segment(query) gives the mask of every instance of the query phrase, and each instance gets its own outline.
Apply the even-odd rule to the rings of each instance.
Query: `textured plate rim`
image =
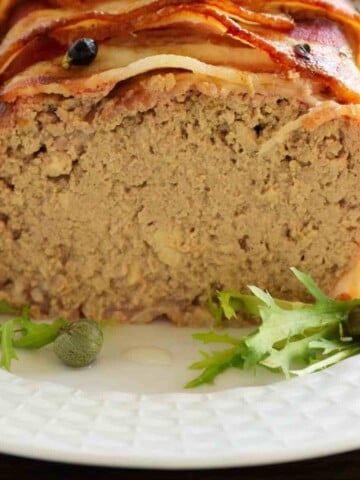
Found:
[[[335,444],[331,441],[316,448],[312,445],[306,448],[295,448],[282,452],[276,450],[267,452],[259,457],[259,452],[249,453],[247,458],[239,460],[239,456],[235,454],[223,455],[218,457],[196,456],[184,459],[174,455],[160,458],[149,455],[122,456],[120,453],[115,459],[113,455],[99,455],[77,452],[69,452],[44,448],[40,449],[34,449],[30,446],[21,445],[14,443],[0,441],[0,450],[3,454],[35,460],[83,466],[118,468],[145,469],[170,470],[199,470],[256,467],[301,461],[305,461],[327,456],[345,453],[360,448],[360,440],[357,436]]]
[[[255,466],[303,460],[340,453],[360,448],[360,357],[354,357],[326,371],[300,378],[261,387],[249,387],[229,389],[209,394],[195,393],[142,395],[118,392],[89,393],[49,382],[34,382],[0,371],[0,427],[3,433],[0,439],[0,452],[40,460],[97,466],[166,469],[198,469]],[[221,441],[217,450],[200,450],[188,451],[181,451],[182,440],[175,435],[172,449],[165,451],[161,443],[150,450],[146,447],[118,448],[107,451],[103,448],[98,451],[96,433],[91,433],[92,443],[74,446],[64,438],[52,446],[51,441],[57,426],[52,432],[45,427],[53,422],[52,414],[66,413],[59,421],[66,423],[68,414],[76,415],[91,402],[104,402],[114,413],[128,413],[126,409],[132,407],[127,418],[134,422],[135,430],[140,417],[135,417],[131,412],[141,405],[166,408],[165,414],[147,413],[140,418],[147,421],[163,419],[170,413],[176,413],[181,424],[183,414],[194,413],[196,418],[191,424],[182,426],[181,434],[187,434],[200,417],[199,430],[201,435],[207,435],[208,423],[217,418],[213,431],[225,439],[231,439],[236,432],[219,430],[221,426],[233,418],[226,413],[237,407],[233,421],[242,420],[244,415],[250,418],[249,434],[258,428],[260,441],[249,446],[246,434],[241,442],[231,449],[221,448]],[[36,403],[40,404],[39,415],[47,413],[50,418],[41,425],[37,433],[22,435],[22,420],[26,424]],[[210,412],[209,417],[200,426],[202,411],[208,408]],[[14,417],[20,426],[15,434],[10,433]],[[51,403],[55,397],[65,404],[60,409]],[[188,410],[177,411],[174,406],[182,403]],[[14,401],[10,407],[1,408],[3,402],[9,403],[10,397]],[[308,428],[309,438],[300,439]],[[289,408],[278,408],[285,400]],[[83,426],[92,429],[87,418]],[[97,413],[96,406],[91,414],[95,418]],[[299,421],[296,428],[291,424],[294,420]],[[141,441],[143,435],[140,430],[137,438]],[[279,431],[276,421],[283,422]],[[293,441],[294,433],[298,441]],[[263,408],[267,413],[263,417]],[[100,420],[97,426],[103,426]],[[72,403],[76,399],[76,407]]]

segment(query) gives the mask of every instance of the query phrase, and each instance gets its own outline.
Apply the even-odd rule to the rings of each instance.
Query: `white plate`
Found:
[[[49,347],[38,352],[20,352],[20,361],[13,364],[13,374],[0,370],[0,448],[2,452],[42,459],[99,465],[136,467],[181,468],[221,467],[255,465],[301,459],[340,452],[360,447],[360,356],[350,359],[329,370],[287,382],[265,371],[249,372],[232,371],[219,378],[215,385],[197,390],[186,391],[181,386],[195,375],[185,367],[198,358],[198,343],[191,339],[191,330],[160,324],[148,326],[111,327],[107,329],[104,350],[94,366],[80,370],[67,369],[58,362]]]

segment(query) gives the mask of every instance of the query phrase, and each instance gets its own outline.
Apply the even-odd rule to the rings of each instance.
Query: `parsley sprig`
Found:
[[[214,382],[216,376],[230,368],[247,369],[262,366],[274,372],[283,373],[286,378],[319,371],[360,352],[360,340],[344,335],[347,330],[347,323],[350,312],[360,305],[360,298],[347,301],[340,301],[330,298],[321,291],[310,276],[292,267],[292,272],[314,297],[315,303],[311,304],[274,299],[269,293],[253,286],[249,287],[253,295],[244,295],[237,291],[226,291],[218,293],[215,301],[211,301],[209,306],[217,324],[225,318],[230,320],[240,314],[246,316],[258,316],[262,322],[254,332],[242,338],[235,338],[225,334],[219,334],[213,331],[206,333],[195,334],[193,337],[205,344],[220,343],[228,345],[225,349],[211,352],[200,352],[203,358],[190,366],[191,369],[202,370],[201,374],[185,386],[190,388]]]

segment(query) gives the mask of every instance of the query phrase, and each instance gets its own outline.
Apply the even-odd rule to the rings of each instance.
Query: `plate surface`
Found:
[[[179,329],[162,323],[150,326],[111,327],[106,330],[105,347],[96,364],[90,368],[78,370],[68,369],[59,363],[49,347],[38,352],[20,352],[20,362],[14,362],[13,373],[0,371],[0,448],[2,452],[44,459],[96,465],[166,468],[203,468],[254,465],[294,460],[335,453],[360,447],[360,357],[354,357],[326,371],[288,381],[264,371],[252,372],[231,371],[219,378],[215,386],[189,391],[183,389],[183,384],[195,375],[185,367],[198,358],[198,343],[191,339],[192,329]]]

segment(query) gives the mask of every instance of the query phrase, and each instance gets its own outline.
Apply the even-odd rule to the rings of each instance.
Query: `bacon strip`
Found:
[[[10,11],[17,3],[20,3],[20,0],[2,0],[0,4],[0,22],[5,22]]]
[[[29,15],[17,24],[10,32],[0,46],[0,73],[4,72],[16,56],[20,54],[22,49],[37,36],[47,36],[56,38],[59,42],[68,45],[79,36],[79,29],[82,36],[90,36],[99,41],[106,38],[125,34],[131,31],[138,31],[145,28],[151,28],[151,19],[160,12],[160,16],[166,16],[166,10],[177,7],[183,10],[188,9],[191,16],[192,5],[196,2],[190,1],[188,6],[184,6],[184,0],[160,0],[149,2],[149,0],[139,0],[130,7],[124,2],[118,5],[114,13],[113,2],[102,3],[102,11],[81,12],[50,10],[37,11]],[[269,25],[274,29],[291,29],[294,25],[293,21],[286,17],[255,13],[238,6],[229,1],[217,0],[208,0],[199,4],[205,3],[214,9],[239,20],[244,20],[262,25]],[[207,22],[202,22],[205,27]]]
[[[294,26],[294,22],[289,17],[254,12],[240,6],[229,0],[205,0],[198,2],[190,0],[140,0],[129,2],[120,2],[115,10],[113,2],[101,3],[101,9],[92,11],[56,10],[46,10],[28,15],[11,30],[0,46],[0,65],[5,62],[8,57],[14,54],[27,42],[39,35],[49,35],[60,27],[74,30],[80,27],[86,21],[96,26],[96,23],[107,22],[108,27],[121,23],[124,18],[134,18],[160,11],[164,8],[178,5],[183,8],[189,8],[196,3],[213,7],[219,11],[238,19],[266,26],[273,29],[288,30]]]
[[[280,0],[260,0],[257,4],[266,11],[267,10],[285,10],[301,12],[311,12],[319,14],[319,13],[329,19],[342,22],[346,27],[350,28],[358,34],[360,35],[360,15],[354,7],[352,3],[346,0]],[[253,2],[246,0],[245,4],[249,4]]]

